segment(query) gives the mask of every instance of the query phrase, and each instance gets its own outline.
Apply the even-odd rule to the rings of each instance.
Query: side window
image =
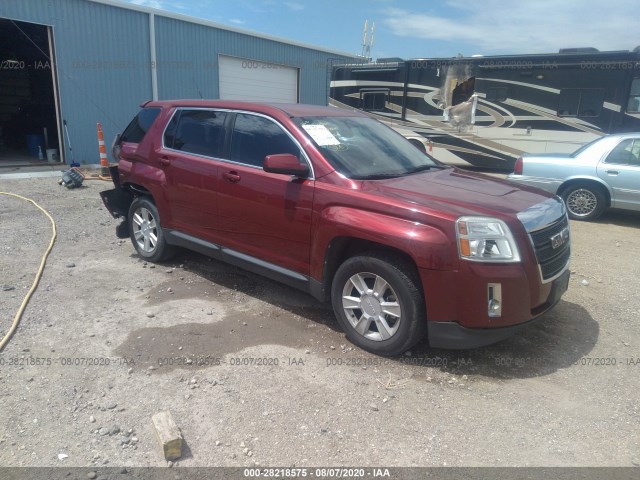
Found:
[[[498,101],[500,102],[505,101],[508,97],[508,87],[493,87],[487,89],[486,98],[487,101]]]
[[[213,157],[220,157],[223,152],[225,137],[225,121],[228,113],[209,110],[182,110],[175,126],[175,133],[169,129],[173,126],[170,125],[165,133],[165,143],[168,147],[168,143],[173,135],[173,149],[195,154],[203,155]]]
[[[560,93],[558,109],[558,116],[577,116],[580,98],[579,90],[575,89],[563,89]]]
[[[640,78],[637,78],[632,81],[629,98],[627,106],[627,112],[632,113],[640,113]]]
[[[376,92],[361,92],[362,109],[366,111],[384,111],[386,107],[386,102],[388,94],[388,91],[378,91]]]
[[[580,117],[596,117],[600,115],[604,100],[604,90],[600,89],[562,89],[560,93],[558,109],[557,113],[559,116]]]
[[[266,118],[248,114],[237,114],[232,136],[231,151],[231,160],[245,164],[262,167],[264,159],[267,155],[289,153],[294,155],[300,159],[300,150],[294,142],[278,124]]]
[[[619,143],[610,153],[605,159],[605,163],[610,164],[633,165],[640,166],[640,140],[627,139]]]
[[[140,143],[149,129],[152,125],[159,114],[161,109],[159,108],[143,108],[134,118],[121,135],[121,142]]]
[[[165,130],[164,137],[164,146],[168,148],[174,148],[174,143],[178,120],[180,116],[180,111],[176,111]]]

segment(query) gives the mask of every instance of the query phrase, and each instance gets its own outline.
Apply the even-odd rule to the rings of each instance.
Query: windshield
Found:
[[[390,128],[375,120],[364,117],[302,117],[293,119],[308,136],[337,171],[351,179],[380,179],[406,175],[436,168],[444,168],[441,164],[422,152],[403,137]]]

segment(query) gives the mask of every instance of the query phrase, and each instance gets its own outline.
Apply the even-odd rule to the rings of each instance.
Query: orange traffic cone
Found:
[[[98,141],[100,157],[101,173],[102,176],[109,176],[109,166],[104,139],[101,123],[97,122],[97,127]]]

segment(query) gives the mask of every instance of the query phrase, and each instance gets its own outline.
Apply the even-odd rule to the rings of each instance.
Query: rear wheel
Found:
[[[153,262],[157,262],[165,260],[171,257],[174,253],[174,247],[167,244],[160,226],[160,221],[159,214],[155,205],[148,197],[137,197],[132,203],[129,210],[128,219],[131,240],[138,254],[146,260]]]
[[[593,220],[599,217],[603,213],[606,208],[606,198],[601,188],[595,185],[586,183],[581,183],[570,186],[563,191],[561,195],[565,202],[568,212],[570,218],[577,220]]]
[[[390,356],[401,354],[419,341],[426,333],[426,318],[423,297],[414,267],[398,258],[371,253],[367,255],[353,257],[345,261],[339,268],[333,280],[332,289],[332,303],[335,314],[350,341],[361,348],[380,355]]]

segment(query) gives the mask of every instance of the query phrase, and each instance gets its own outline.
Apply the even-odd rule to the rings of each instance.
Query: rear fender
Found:
[[[133,201],[134,197],[133,193],[129,190],[118,186],[117,188],[100,192],[100,195],[105,206],[114,218],[120,218],[122,217],[126,219],[130,206]]]
[[[171,226],[169,214],[170,210],[166,196],[167,179],[164,171],[160,168],[140,161],[132,162],[124,160],[120,160],[119,165],[120,173],[120,180],[125,186],[133,191],[135,195],[149,195],[153,200],[160,214],[162,221],[162,226],[166,228]]]
[[[593,183],[598,184],[607,195],[607,200],[610,206],[614,196],[612,191],[608,184],[598,177],[581,175],[577,175],[566,178],[558,188],[557,193],[559,196],[567,188],[573,184],[580,183]]]

